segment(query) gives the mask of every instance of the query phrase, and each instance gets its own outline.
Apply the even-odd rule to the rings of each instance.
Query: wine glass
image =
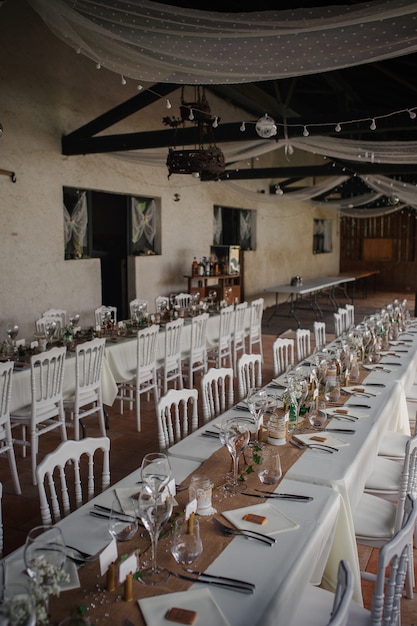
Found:
[[[265,389],[255,388],[250,389],[246,400],[250,411],[252,415],[255,420],[256,425],[255,438],[254,436],[253,446],[262,447],[262,444],[259,439],[259,434],[260,422],[264,411],[267,405],[268,399],[268,395]]]
[[[184,565],[194,563],[202,553],[203,547],[201,539],[199,522],[193,514],[188,520],[183,519],[179,519],[175,522],[171,547],[171,552],[177,562]]]
[[[226,419],[222,424],[223,436],[227,448],[233,459],[233,481],[226,486],[227,490],[233,493],[237,493],[246,489],[246,485],[238,482],[238,467],[240,455],[247,446],[250,438],[250,425],[247,419],[236,417]]]
[[[170,573],[165,569],[157,566],[157,546],[160,532],[163,526],[170,517],[172,510],[172,499],[167,489],[159,493],[154,493],[148,487],[144,487],[141,492],[138,499],[138,513],[146,529],[149,533],[151,540],[152,558],[150,566],[141,569],[141,579],[145,584],[156,585],[165,582],[169,577]]]
[[[62,532],[57,526],[43,525],[31,529],[27,535],[24,550],[24,561],[28,575],[34,580],[37,585],[48,584],[48,578],[55,572],[59,572],[64,568],[66,559],[65,544]]]
[[[129,499],[127,508],[122,511],[121,512],[119,500],[116,497],[113,501],[109,518],[109,533],[118,541],[128,541],[134,536],[138,528],[138,522],[136,514],[136,507],[133,499]]]
[[[172,472],[169,460],[166,454],[160,453],[149,453],[143,458],[141,468],[141,476],[143,482],[155,496],[163,491],[171,479]]]
[[[318,399],[314,399],[311,404],[310,409],[308,416],[309,421],[311,425],[314,429],[318,429],[322,428],[327,420],[326,403],[318,401]]]
[[[45,323],[44,330],[47,339],[47,343],[53,342],[52,341],[57,329],[57,325],[55,321],[49,321]]]

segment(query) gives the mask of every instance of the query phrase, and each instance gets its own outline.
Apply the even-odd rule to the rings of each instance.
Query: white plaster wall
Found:
[[[312,255],[313,217],[334,217],[322,209],[316,210],[304,203],[268,204],[260,192],[255,202],[250,196],[232,191],[221,183],[204,183],[187,176],[173,176],[168,181],[166,168],[142,166],[115,159],[109,155],[65,156],[61,155],[61,137],[136,94],[136,84],[131,81],[123,87],[120,77],[105,70],[97,70],[93,63],[75,52],[52,34],[24,0],[7,1],[0,9],[2,32],[0,47],[0,120],[5,130],[0,140],[0,169],[15,171],[17,183],[0,175],[0,341],[5,335],[4,329],[7,321],[16,321],[21,327],[20,337],[30,337],[34,331],[34,321],[46,308],[65,308],[69,314],[79,312],[84,325],[92,323],[92,312],[101,302],[100,263],[98,259],[64,261],[62,187],[67,186],[155,197],[160,202],[162,225],[162,255],[150,257],[136,257],[132,261],[136,274],[130,281],[137,293],[130,295],[153,300],[158,295],[186,289],[184,275],[189,273],[192,259],[209,253],[212,238],[213,204],[257,210],[257,250],[245,253],[245,297],[250,300],[263,293],[263,288],[286,282],[296,273],[306,277],[338,273],[339,238],[336,220],[333,230],[333,254]],[[167,112],[164,99],[117,125],[111,132],[124,132],[163,128],[161,119],[166,115],[178,115],[179,91],[171,95],[172,110]],[[210,95],[211,110],[226,122],[243,120],[244,114]],[[251,163],[255,166],[286,163],[283,150]],[[270,181],[244,182],[251,191],[268,191]],[[315,162],[311,155],[295,153],[290,162]],[[180,195],[179,202],[173,201],[176,193]],[[267,303],[272,304],[273,297],[267,297]]]

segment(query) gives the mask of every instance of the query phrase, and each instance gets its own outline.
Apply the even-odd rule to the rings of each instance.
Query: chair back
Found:
[[[42,317],[56,317],[60,318],[61,322],[61,326],[64,327],[67,325],[67,313],[65,310],[59,309],[48,309],[48,310],[42,313]]]
[[[163,393],[167,392],[168,381],[171,380],[178,379],[181,387],[182,387],[181,365],[182,361],[182,336],[184,325],[184,318],[179,318],[167,323],[165,326],[165,346],[163,372]]]
[[[217,345],[214,349],[215,359],[218,367],[222,367],[224,359],[229,359],[229,366],[232,366],[233,361],[232,356],[232,336],[234,324],[234,317],[235,313],[233,304],[220,309],[219,328],[219,332]]]
[[[337,582],[331,614],[330,620],[326,626],[345,626],[348,618],[350,606],[354,589],[354,577],[348,561],[342,559],[339,564],[337,576]]]
[[[252,301],[250,307],[250,318],[249,337],[248,335],[249,343],[249,352],[252,353],[254,345],[257,343],[259,344],[261,353],[262,355],[262,321],[264,305],[264,298],[259,298]]]
[[[138,299],[134,299],[129,302],[129,311],[130,317],[131,319],[135,319],[135,315],[138,310],[147,311],[148,307],[148,300]]]
[[[349,326],[349,318],[347,309],[343,307],[339,307],[337,311],[337,312],[341,317],[341,321],[342,333],[346,332],[348,330]]]
[[[79,407],[81,400],[85,402],[86,396],[93,396],[98,393],[101,393],[101,377],[102,373],[105,342],[105,338],[97,338],[81,343],[76,346],[76,386],[75,390],[76,404]]]
[[[63,413],[62,396],[66,347],[55,347],[47,351],[31,356],[31,365],[32,419],[37,423],[48,418],[48,411],[52,411],[56,416],[56,409],[59,404]]]
[[[326,344],[326,326],[325,322],[315,321],[313,325],[315,345],[315,348],[319,349],[323,348]]]
[[[203,421],[206,422],[223,413],[233,405],[234,397],[234,376],[232,368],[210,368],[208,372],[202,377],[201,382],[202,407],[203,411]]]
[[[262,386],[262,358],[260,354],[243,354],[238,361],[238,370],[237,374],[238,378],[238,387],[239,399],[246,398],[251,388]]]
[[[191,304],[192,299],[192,295],[188,293],[180,293],[176,295],[175,300],[175,306],[185,309],[189,309]]]
[[[0,440],[4,440],[7,439],[7,431],[10,430],[10,406],[12,386],[12,377],[14,365],[13,360],[8,362],[0,363]]]
[[[400,614],[400,607],[405,582],[410,561],[410,553],[412,549],[413,535],[417,518],[417,503],[413,496],[408,495],[404,507],[404,519],[401,529],[396,532],[392,539],[379,550],[378,559],[378,566],[371,608],[371,615],[370,624],[377,626],[397,626],[401,623]]]
[[[334,326],[335,336],[336,338],[340,337],[343,333],[343,325],[342,318],[340,314],[335,312],[336,313],[333,313],[334,322]]]
[[[209,318],[209,313],[203,313],[192,318],[191,329],[190,348],[190,352],[187,359],[188,363],[189,386],[191,387],[193,383],[193,375],[195,372],[202,371],[206,374],[207,368],[207,325]]]
[[[404,516],[406,511],[405,506],[409,495],[415,498],[417,497],[417,435],[415,435],[408,440],[406,446],[400,485],[398,495],[395,524],[395,533],[402,527],[404,520]]]
[[[345,308],[347,312],[348,322],[347,330],[355,326],[355,308],[353,304],[346,303]]]
[[[104,437],[79,439],[78,441],[68,440],[63,442],[40,462],[36,469],[36,473],[40,504],[40,510],[43,524],[50,524],[56,522],[87,501],[95,495],[94,463],[96,459],[95,455],[98,450],[102,450],[103,456],[101,479],[101,491],[110,485],[109,455],[110,447],[110,438]],[[73,492],[70,497],[70,484]],[[84,466],[87,472],[82,472]],[[83,482],[83,476],[87,477]]]
[[[158,432],[158,438],[160,450],[165,450],[177,442],[184,438],[198,427],[198,393],[197,389],[170,389],[164,396],[160,398],[157,408]]]
[[[10,406],[12,386],[12,377],[14,365],[13,361],[0,363],[0,450],[0,454],[7,454],[14,488],[16,494],[20,496],[21,492],[20,482],[18,475],[11,429],[10,412]]]
[[[113,306],[107,306],[103,305],[95,309],[95,325],[101,327],[107,322],[111,322],[113,324],[117,324],[117,307]]]
[[[137,387],[151,379],[156,380],[156,363],[158,342],[159,330],[159,325],[154,324],[147,328],[139,330],[137,334],[137,373],[136,377],[137,381]]]
[[[298,363],[299,362],[307,358],[311,353],[311,331],[308,329],[297,329],[296,332],[297,359]]]
[[[243,355],[246,351],[245,345],[246,331],[246,316],[248,308],[248,302],[245,301],[236,305],[235,306],[234,325],[232,341],[233,351],[233,361],[234,369],[236,372],[237,364],[237,353],[241,350]]]
[[[36,332],[43,334],[50,339],[55,337],[57,338],[61,336],[65,327],[60,316],[48,316],[44,315],[35,322],[36,328]]]
[[[272,347],[273,355],[274,376],[276,377],[286,372],[289,368],[294,366],[295,341],[291,338],[278,337],[274,342]]]

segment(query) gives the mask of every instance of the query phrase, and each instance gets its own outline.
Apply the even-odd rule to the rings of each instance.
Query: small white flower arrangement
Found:
[[[61,584],[69,581],[69,575],[64,568],[60,568],[50,563],[43,557],[37,557],[32,565],[33,571],[37,573],[32,580],[33,588],[33,596],[35,605],[36,617],[36,626],[48,626],[49,622],[48,608],[50,595],[59,596],[61,589]]]

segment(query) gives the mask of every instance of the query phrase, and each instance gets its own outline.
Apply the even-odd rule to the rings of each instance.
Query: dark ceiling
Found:
[[[348,139],[380,141],[404,141],[417,140],[417,120],[410,117],[406,109],[417,107],[417,53],[397,58],[326,73],[248,84],[207,86],[207,98],[211,92],[247,112],[249,118],[256,119],[267,113],[281,124],[286,120],[289,126],[296,124],[301,126],[296,130],[299,137],[302,126],[307,125],[310,134],[328,135]],[[63,154],[77,154],[164,147],[173,146],[172,129],[164,129],[161,121],[161,130],[123,135],[96,135],[121,119],[151,104],[156,98],[148,91],[138,95],[63,138]],[[326,6],[340,4],[361,4],[360,0],[346,0],[329,2],[309,0],[257,0],[254,10],[259,11]],[[215,132],[215,142],[219,145],[225,142],[258,139],[253,125],[242,134],[235,124],[220,123]],[[234,178],[304,177],[305,173],[290,165],[272,171],[247,170],[234,173]],[[366,171],[404,177],[412,181],[417,175],[417,166],[382,166],[373,164],[364,167]],[[240,0],[212,0],[209,5],[210,12],[243,12]],[[195,0],[164,0],[164,4],[195,9]],[[166,96],[179,86],[159,83],[154,90],[161,96]],[[368,119],[379,118],[376,129],[371,131],[369,121],[343,125],[344,121]],[[192,141],[193,128],[183,128],[180,142],[186,146],[187,139]],[[309,167],[309,175],[318,175],[325,170],[321,168],[314,172]],[[335,127],[338,122],[342,124],[342,131],[336,132]],[[393,111],[404,111],[400,114],[392,115]]]

